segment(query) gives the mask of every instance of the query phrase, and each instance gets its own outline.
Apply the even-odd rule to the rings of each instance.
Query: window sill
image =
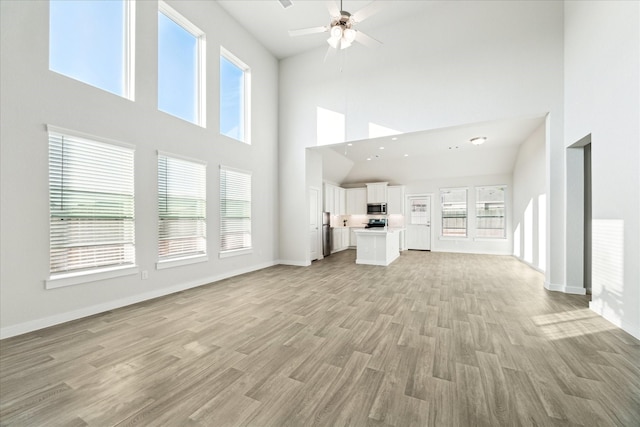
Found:
[[[45,289],[52,289],[86,283],[113,278],[138,274],[138,266],[132,265],[128,265],[128,266],[105,268],[88,271],[69,273],[56,274],[51,276],[48,280],[45,280]]]
[[[156,264],[156,269],[158,270],[176,267],[186,265],[198,263],[203,262],[208,262],[208,255],[198,255],[196,256],[192,256],[188,257],[171,259],[159,261]]]
[[[219,257],[220,259],[237,256],[253,253],[253,249],[251,248],[245,248],[243,249],[234,250],[228,251],[220,252]]]

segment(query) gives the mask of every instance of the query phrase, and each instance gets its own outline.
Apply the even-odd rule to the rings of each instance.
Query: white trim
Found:
[[[433,249],[433,248],[429,251],[433,252],[444,253],[455,253],[466,254],[485,255],[508,256],[512,256],[512,253],[507,250],[506,251],[476,250],[452,249],[453,248],[437,249]]]
[[[128,265],[127,266],[111,267],[79,272],[56,274],[52,274],[49,279],[45,280],[45,289],[52,289],[80,284],[88,283],[108,279],[130,275],[138,274],[139,270],[137,265]]]
[[[136,147],[135,145],[119,141],[86,133],[69,129],[64,128],[49,124],[45,124],[46,129],[48,133],[59,134],[57,135],[73,137],[80,139],[88,140],[92,142],[96,142],[114,145],[125,148],[129,149],[135,152]]]
[[[249,175],[251,178],[252,176],[252,172],[247,170],[237,168],[223,165],[224,164],[220,164],[219,167],[220,170],[225,170],[240,173],[247,175]]]
[[[545,289],[552,291],[562,292],[567,294],[586,295],[586,290],[584,287],[572,286],[560,284],[555,284],[545,281],[544,284]]]
[[[244,133],[244,138],[238,141],[251,145],[251,68],[243,61],[227,49],[220,45],[220,56],[222,56],[240,69],[243,73],[243,115],[241,118],[242,123],[241,123]],[[220,134],[220,129],[218,131]],[[222,134],[220,135],[227,136]]]
[[[620,328],[631,335],[637,339],[640,339],[640,325],[633,325],[618,318],[611,318],[605,314],[604,306],[599,300],[589,301],[589,309],[597,314],[609,322],[613,325]]]
[[[274,266],[278,262],[267,262],[236,270],[217,275],[164,288],[108,302],[90,306],[75,310],[0,328],[0,339],[8,338],[48,327],[115,309],[182,291],[192,288],[209,284],[232,277]]]
[[[288,260],[287,260],[283,260],[281,259],[276,262],[281,265],[286,265],[303,267],[307,267],[311,265],[311,262],[309,261]]]
[[[125,4],[125,22],[124,35],[125,39],[123,56],[124,80],[124,97],[135,102],[135,45],[135,28],[136,16],[135,12],[136,8],[135,0],[127,0]]]
[[[545,270],[535,265],[530,263],[519,257],[513,254],[511,254],[515,259],[521,262],[531,268],[543,274],[545,274]]]
[[[506,242],[509,240],[505,237],[481,237],[479,238],[475,237],[474,236],[473,241],[482,242]]]
[[[205,254],[201,254],[203,255],[198,255],[180,258],[161,260],[156,263],[156,269],[159,270],[198,263],[205,262],[209,260],[208,256]]]
[[[176,154],[160,150],[155,150],[157,151],[157,155],[160,156],[168,157],[191,162],[207,166],[207,161],[206,161],[199,159],[181,155]]]
[[[222,259],[231,257],[244,255],[253,253],[253,249],[254,248],[250,247],[248,248],[244,248],[219,252],[219,258]]]

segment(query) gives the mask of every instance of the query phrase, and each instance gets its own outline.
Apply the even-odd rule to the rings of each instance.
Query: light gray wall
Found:
[[[590,308],[640,339],[640,88],[640,3],[636,1],[565,1],[565,106],[566,114],[565,147],[569,146],[591,134],[592,183],[592,298]]]
[[[410,132],[506,118],[532,116],[548,113],[549,129],[545,172],[548,180],[556,184],[548,188],[550,236],[547,240],[553,255],[546,282],[560,284],[564,283],[564,235],[563,40],[563,6],[561,2],[516,1],[461,1],[456,2],[435,2],[430,14],[380,28],[377,38],[388,41],[393,33],[402,33],[406,42],[401,45],[385,45],[374,51],[358,46],[348,49],[343,71],[339,72],[335,61],[322,62],[325,49],[320,49],[280,61],[280,193],[281,227],[287,226],[287,235],[281,235],[280,255],[293,263],[303,262],[307,246],[304,206],[304,156],[305,148],[316,145],[316,110],[318,106],[345,114],[347,140],[367,139],[369,122],[405,132]],[[478,30],[479,17],[485,24]]]
[[[136,1],[136,90],[134,102],[55,73],[48,70],[48,1],[1,1],[1,10],[1,194],[1,236],[0,335],[8,336],[193,286],[201,285],[222,277],[274,264],[278,257],[277,119],[278,61],[212,1],[169,1],[170,5],[205,32],[207,37],[207,129],[157,111],[157,3],[153,1]],[[149,270],[149,280],[130,276],[50,290],[44,290],[44,280],[48,278],[48,145],[46,123],[135,145],[136,239],[137,262],[141,270]],[[208,262],[161,270],[154,269],[157,258],[157,149],[208,161],[207,178]],[[219,188],[219,164],[253,171],[253,254],[218,260]],[[224,46],[252,68],[252,146],[219,135],[219,45]]]
[[[513,227],[512,231],[514,244],[513,253],[516,257],[542,272],[546,271],[546,219],[545,162],[545,125],[541,125],[520,147],[513,172]]]

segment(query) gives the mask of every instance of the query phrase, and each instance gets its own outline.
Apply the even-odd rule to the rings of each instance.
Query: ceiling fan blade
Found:
[[[332,18],[340,16],[340,8],[337,3],[333,0],[326,0],[325,2],[330,15]]]
[[[326,26],[319,26],[321,27],[316,27],[294,30],[289,30],[289,35],[292,37],[305,35],[319,33],[326,32],[330,29]]]
[[[370,48],[377,48],[381,46],[382,44],[383,43],[371,37],[360,31],[356,30],[356,34],[355,41],[356,41]]]
[[[377,13],[382,7],[382,3],[374,0],[370,3],[361,9],[354,13],[351,17],[354,22],[358,23],[363,21],[369,17]]]

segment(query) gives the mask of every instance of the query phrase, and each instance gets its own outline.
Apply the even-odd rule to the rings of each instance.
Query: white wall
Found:
[[[512,237],[510,231],[512,227],[512,178],[511,174],[476,176],[437,179],[433,180],[408,182],[405,186],[405,195],[431,194],[431,251],[438,252],[477,253],[483,254],[512,255]],[[475,238],[475,214],[476,186],[504,185],[507,187],[506,196],[507,237],[502,239]],[[444,188],[467,188],[468,224],[468,237],[462,238],[441,237],[442,227],[442,218],[440,204],[440,190]]]
[[[565,146],[569,146],[591,134],[593,244],[591,309],[640,339],[640,222],[640,70],[640,4],[636,1],[574,1],[565,3]]]
[[[193,286],[202,285],[221,277],[274,264],[278,257],[277,118],[278,64],[274,57],[237,24],[214,2],[190,1],[169,1],[172,6],[207,34],[207,129],[200,127],[157,111],[157,2],[138,0],[136,16],[136,90],[134,102],[71,79],[48,70],[48,1],[1,1],[1,21],[1,215],[0,336],[8,336]],[[128,143],[135,145],[136,237],[137,262],[141,270],[149,270],[149,280],[131,276],[50,290],[44,290],[44,280],[48,278],[48,145],[46,123]],[[207,160],[208,262],[156,271],[157,253],[157,160],[156,149]],[[253,254],[218,260],[219,189],[219,164],[251,170],[253,174]],[[252,146],[220,136],[218,132],[219,112],[219,50],[221,44],[252,68]]]
[[[513,227],[512,231],[513,241],[513,254],[521,260],[542,272],[546,270],[546,215],[545,168],[545,126],[541,125],[520,147],[513,170]]]
[[[456,2],[434,2],[431,13],[379,29],[375,36],[383,41],[391,40],[394,33],[402,34],[404,42],[400,44],[387,43],[373,51],[358,45],[348,49],[343,73],[338,72],[336,61],[322,62],[325,50],[320,49],[280,61],[280,193],[281,227],[287,226],[287,236],[282,235],[280,250],[282,259],[303,260],[307,246],[303,210],[304,188],[304,148],[315,145],[316,131],[316,110],[318,106],[346,114],[347,141],[367,138],[369,122],[406,132],[410,132],[514,117],[535,116],[548,112],[549,129],[546,171],[549,181],[554,183],[547,192],[550,199],[550,250],[552,263],[546,273],[548,283],[562,283],[564,279],[564,242],[563,33],[563,7],[561,2],[517,1],[460,1]],[[485,24],[478,27],[479,19]]]

